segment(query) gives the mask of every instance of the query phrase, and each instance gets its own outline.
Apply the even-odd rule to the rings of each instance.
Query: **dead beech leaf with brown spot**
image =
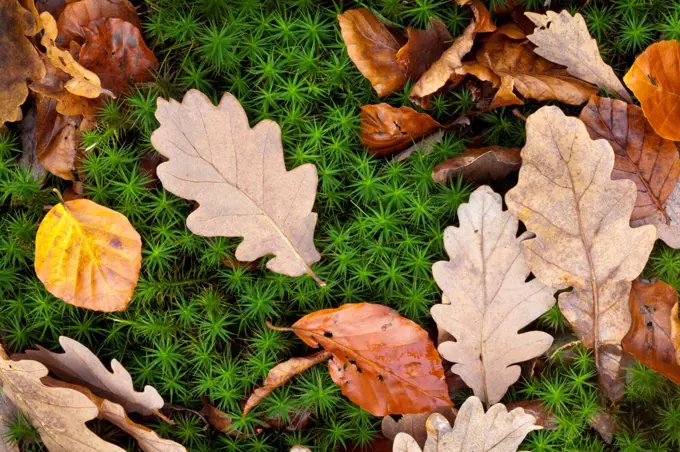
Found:
[[[449,33],[445,25],[437,18],[432,18],[426,29],[422,30],[415,29],[409,26],[407,30],[408,41],[404,46],[400,48],[396,54],[396,60],[408,77],[418,79],[442,54],[450,45],[453,39]]]
[[[462,154],[455,156],[436,166],[431,174],[435,181],[444,184],[460,176],[466,180],[478,183],[483,183],[504,178],[512,172],[519,170],[521,165],[520,148],[509,148],[498,146],[491,146],[475,149],[466,149]]]
[[[450,260],[434,263],[432,271],[434,278],[449,303],[436,305],[431,308],[431,314],[438,327],[451,334],[456,340],[440,343],[438,349],[444,359],[455,364],[450,369],[460,377],[486,405],[490,406],[501,400],[509,387],[519,379],[521,368],[516,364],[541,355],[552,345],[552,336],[540,331],[518,332],[555,305],[554,290],[535,279],[525,283],[530,271],[522,256],[520,244],[528,234],[517,236],[518,222],[509,212],[502,209],[502,198],[487,186],[481,186],[471,194],[469,202],[461,205],[458,210],[459,227],[448,226],[444,232],[444,245]]]
[[[524,14],[537,25],[534,32],[526,37],[537,46],[534,50],[535,53],[548,60],[566,67],[567,72],[573,76],[614,93],[627,102],[631,103],[632,99],[611,67],[603,61],[596,40],[591,37],[582,14],[577,13],[573,17],[566,9],[559,14],[548,10],[545,15],[528,12]]]
[[[605,391],[607,383],[601,378],[610,376],[615,362],[623,359],[620,342],[628,331],[631,321],[627,302],[632,280],[640,274],[650,254],[657,234],[652,226],[630,227],[629,222],[637,195],[635,184],[628,180],[611,180],[615,153],[605,140],[591,140],[583,122],[576,118],[568,117],[556,106],[544,106],[527,119],[527,141],[521,153],[522,161],[518,184],[505,195],[508,208],[537,237],[523,241],[524,256],[532,273],[544,283],[556,289],[573,288],[559,295],[559,307],[585,346],[594,349],[595,359]],[[607,345],[606,354],[600,351]]]
[[[331,354],[326,351],[320,351],[309,356],[303,357],[295,357],[278,364],[271,369],[263,383],[262,387],[256,388],[246,402],[243,412],[243,416],[247,415],[257,404],[277,388],[291,380],[294,376],[298,375],[313,366],[330,358]]]
[[[440,358],[426,331],[412,321],[401,316],[395,311],[383,305],[361,303],[343,305],[339,308],[321,310],[304,316],[289,328],[271,327],[281,331],[291,331],[313,348],[322,347],[334,356],[328,363],[331,379],[342,388],[342,394],[373,415],[380,416],[391,414],[416,414],[451,405]]]
[[[181,101],[158,99],[156,116],[161,126],[152,133],[151,140],[154,148],[169,160],[157,166],[157,174],[165,189],[178,196],[198,202],[200,206],[187,217],[187,226],[195,234],[206,236],[245,237],[233,254],[239,261],[252,261],[269,254],[276,256],[267,262],[266,267],[272,271],[290,276],[311,275],[320,285],[326,285],[315,275],[310,266],[321,259],[314,245],[313,235],[317,217],[312,211],[317,187],[317,174],[315,165],[305,164],[287,172],[284,162],[280,128],[274,121],[264,120],[251,129],[244,109],[235,97],[226,92],[217,107],[206,96],[197,90],[189,90]]]
[[[129,0],[80,0],[66,5],[63,11],[58,17],[57,24],[59,35],[56,42],[60,45],[64,45],[73,41],[80,45],[84,44],[87,39],[87,34],[85,28],[97,20],[102,19],[117,18],[130,23],[134,27],[141,30],[142,26],[134,6]]]
[[[420,447],[424,447],[427,438],[426,421],[432,414],[437,413],[445,417],[449,423],[453,424],[455,420],[458,409],[451,407],[443,407],[430,412],[415,414],[403,415],[397,422],[390,416],[385,416],[382,421],[381,426],[382,434],[387,438],[393,441],[399,433],[404,433],[414,438]]]
[[[614,170],[612,174],[613,179],[629,179],[634,181],[638,190],[636,203],[631,218],[631,225],[635,226],[643,224],[663,225],[668,227],[657,227],[660,239],[667,240],[668,246],[680,247],[680,234],[668,235],[665,231],[676,224],[671,225],[671,218],[666,212],[665,204],[680,179],[680,156],[675,142],[663,138],[656,134],[639,107],[617,100],[593,96],[579,116],[586,126],[591,138],[596,139],[605,138],[611,145],[615,154]]]
[[[383,96],[399,90],[403,87],[408,77],[397,62],[397,53],[402,46],[403,42],[390,32],[387,28],[372,12],[364,8],[345,11],[337,16],[343,40],[350,58],[354,63],[359,71],[369,80],[379,96]]]
[[[431,134],[443,126],[428,115],[404,106],[396,108],[384,103],[379,104],[361,106],[360,119],[360,134],[362,143],[371,154],[382,157],[387,156],[411,146],[415,142]]]

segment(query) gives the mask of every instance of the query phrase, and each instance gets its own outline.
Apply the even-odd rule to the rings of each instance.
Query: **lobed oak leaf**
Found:
[[[522,161],[518,184],[506,194],[506,202],[511,213],[517,216],[536,237],[523,242],[524,257],[536,278],[556,289],[573,288],[559,295],[559,307],[585,346],[593,349],[603,388],[611,397],[617,391],[609,386],[614,380],[617,365],[621,368],[623,357],[620,343],[627,332],[631,322],[627,301],[632,281],[641,273],[657,236],[652,226],[630,227],[629,222],[637,194],[633,181],[611,179],[615,153],[605,140],[592,140],[581,120],[566,116],[557,107],[545,106],[527,119],[527,141],[521,153]]]
[[[86,28],[93,22],[100,19],[104,19],[117,18],[129,23],[135,28],[141,30],[142,26],[134,6],[129,0],[80,0],[67,4],[59,16],[57,22],[58,33],[57,44],[64,45],[73,41],[81,45],[88,39]]]
[[[328,365],[332,380],[341,387],[343,394],[355,403],[375,416],[384,416],[390,414],[415,414],[451,405],[440,359],[426,332],[419,326],[386,306],[366,303],[346,304],[336,309],[326,309],[306,315],[289,328],[275,328],[284,331],[292,331],[306,343],[315,348],[322,347],[333,355]]]
[[[451,367],[488,407],[501,400],[509,387],[519,379],[521,368],[515,364],[539,356],[549,348],[553,339],[549,334],[540,331],[518,332],[555,305],[554,290],[535,279],[525,282],[530,272],[522,254],[520,242],[528,237],[526,233],[517,237],[518,221],[507,211],[502,211],[502,197],[483,185],[471,194],[469,203],[463,204],[458,209],[459,227],[447,227],[444,232],[444,245],[450,260],[434,263],[432,272],[435,280],[449,303],[436,305],[431,308],[431,314],[438,327],[451,334],[456,340],[440,343],[438,349],[443,358],[455,364]]]
[[[453,40],[446,27],[439,19],[433,17],[425,30],[421,30],[415,29],[409,26],[407,30],[408,39],[406,44],[397,51],[396,56],[396,61],[401,67],[408,77],[417,79],[421,77],[427,70],[442,54],[450,45],[451,41]]]
[[[35,247],[35,272],[50,293],[68,303],[77,306],[99,311],[108,312],[124,310],[129,302],[137,282],[141,266],[141,237],[122,214],[85,199],[78,199],[57,204],[44,217],[37,231]]]
[[[455,156],[438,165],[433,169],[432,176],[435,181],[444,184],[460,176],[466,180],[478,183],[483,183],[504,178],[512,172],[519,170],[521,164],[520,149],[497,146],[490,146],[473,149],[467,149],[461,154]]]
[[[607,90],[618,94],[620,98],[630,103],[632,99],[610,66],[603,61],[596,40],[591,37],[582,14],[576,13],[573,17],[566,9],[558,14],[552,11],[547,11],[545,15],[528,12],[524,14],[537,25],[533,33],[526,38],[538,47],[534,48],[535,53],[548,60],[566,67],[567,72],[573,76]]]
[[[187,217],[187,226],[195,234],[206,236],[243,236],[244,239],[235,251],[235,258],[241,261],[253,261],[267,254],[276,255],[265,264],[272,271],[290,276],[311,275],[319,284],[323,284],[309,267],[321,258],[314,245],[313,236],[317,215],[311,211],[316,193],[317,175],[315,166],[307,163],[288,172],[285,167],[279,126],[272,121],[264,120],[251,129],[245,112],[234,96],[226,93],[217,107],[204,95],[196,90],[189,90],[181,103],[159,99],[156,116],[161,126],[152,133],[151,141],[155,149],[170,160],[157,166],[157,174],[165,189],[183,198],[198,201],[199,207]]]

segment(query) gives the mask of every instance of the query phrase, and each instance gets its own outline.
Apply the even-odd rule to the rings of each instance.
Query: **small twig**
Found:
[[[520,112],[517,108],[515,108],[512,110],[512,114],[522,120],[526,122],[527,121],[527,117]]]
[[[580,339],[575,341],[572,341],[565,344],[556,349],[549,357],[550,361],[551,359],[552,361],[557,354],[558,353],[564,349],[574,346],[581,343]]]
[[[185,411],[190,412],[201,418],[205,425],[203,430],[208,430],[210,427],[210,423],[206,417],[201,413],[195,410],[166,403],[163,407],[164,409],[168,409],[176,411]],[[156,409],[153,413],[160,417],[167,422],[174,425],[174,421],[171,420],[165,416],[161,414],[156,412]]]

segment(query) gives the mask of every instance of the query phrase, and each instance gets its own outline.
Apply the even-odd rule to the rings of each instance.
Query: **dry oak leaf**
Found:
[[[680,366],[676,361],[674,345],[671,338],[671,311],[678,302],[678,295],[675,288],[659,280],[651,282],[638,279],[633,282],[630,294],[630,310],[632,318],[632,324],[630,330],[624,338],[622,343],[624,351],[629,353],[646,366],[670,379],[680,385]]]
[[[42,363],[52,372],[60,378],[68,382],[87,387],[96,394],[121,405],[129,412],[135,412],[145,415],[155,414],[164,406],[164,401],[156,389],[147,385],[142,392],[135,391],[131,375],[116,358],[111,361],[111,372],[107,369],[97,356],[87,347],[71,338],[60,336],[59,341],[65,353],[56,353],[39,346],[37,350],[28,350],[21,354],[13,355],[12,359],[28,359]]]
[[[518,222],[509,212],[502,209],[502,198],[487,186],[481,186],[471,194],[469,202],[461,205],[458,210],[459,227],[448,226],[444,232],[444,245],[450,260],[434,263],[432,272],[435,280],[450,304],[437,304],[430,309],[438,328],[449,332],[456,340],[440,343],[438,349],[443,358],[455,364],[451,367],[486,405],[490,406],[501,400],[509,387],[519,379],[521,368],[516,364],[541,355],[551,346],[553,339],[549,334],[538,331],[518,332],[555,305],[554,290],[535,279],[525,282],[530,272],[522,255],[520,243],[528,234],[517,236]]]
[[[134,6],[127,0],[81,0],[68,4],[58,18],[57,23],[59,35],[56,42],[60,45],[65,45],[73,41],[81,45],[87,40],[87,33],[85,29],[87,27],[96,20],[102,19],[117,18],[130,23],[134,27],[141,30],[142,26]]]
[[[48,369],[39,362],[28,360],[12,361],[3,357],[0,361],[0,376],[2,380],[4,393],[11,402],[26,416],[37,430],[46,448],[51,452],[123,452],[122,448],[107,442],[100,438],[87,428],[86,423],[98,416],[99,411],[96,406],[88,397],[77,391],[67,388],[48,387],[40,380],[48,375]]]
[[[664,138],[675,141],[680,141],[680,112],[677,108],[680,104],[680,53],[680,43],[674,40],[668,40],[655,43],[649,46],[643,53],[638,56],[628,72],[624,77],[624,82],[633,92],[640,102],[643,112],[656,132]]]
[[[360,119],[360,133],[362,145],[366,147],[369,153],[378,156],[384,157],[409,147],[422,138],[431,134],[443,126],[429,115],[404,106],[396,108],[384,103],[379,104],[361,106]]]
[[[584,19],[579,13],[572,17],[566,9],[558,14],[552,11],[547,11],[545,15],[528,12],[524,14],[537,26],[533,33],[526,37],[537,46],[533,51],[537,54],[548,60],[566,67],[567,72],[573,76],[617,94],[624,100],[630,103],[632,99],[610,66],[603,61],[596,40],[591,37]]]
[[[278,364],[271,369],[263,383],[262,387],[256,388],[248,399],[243,409],[243,416],[247,415],[257,404],[277,388],[291,380],[294,376],[298,375],[311,367],[328,359],[331,357],[331,353],[326,351],[321,351],[306,357],[295,357]]]
[[[680,246],[680,232],[673,234],[674,229],[680,229],[680,223],[676,222],[672,223],[670,215],[666,213],[665,204],[680,179],[680,158],[676,144],[657,135],[646,119],[640,107],[617,100],[593,96],[581,113],[579,117],[584,123],[592,139],[603,138],[611,144],[615,154],[614,169],[612,175],[612,179],[629,179],[634,181],[638,190],[636,203],[631,218],[631,225],[651,224],[656,225],[659,237],[669,245],[675,247]]]
[[[80,199],[56,204],[47,214],[42,221],[37,232],[35,248],[35,272],[50,293],[68,303],[76,306],[99,311],[108,312],[124,310],[131,298],[138,279],[141,266],[141,238],[124,215],[85,199]]]
[[[132,24],[121,19],[113,18],[109,19],[100,19],[91,23],[83,29],[87,40],[80,50],[78,62],[84,67],[98,75],[102,85],[118,96],[124,94],[130,86],[147,81],[153,80],[155,71],[158,67],[158,60],[144,42],[139,29]]]
[[[217,107],[203,94],[195,89],[186,93],[182,102],[159,98],[156,116],[161,126],[152,133],[151,141],[155,149],[170,160],[157,166],[157,174],[165,189],[178,196],[199,202],[199,207],[187,217],[187,226],[195,234],[206,236],[244,236],[243,240],[235,251],[235,258],[241,261],[252,261],[269,254],[276,255],[265,264],[272,271],[290,276],[311,275],[319,284],[324,285],[309,267],[321,258],[314,245],[313,236],[317,215],[312,212],[317,186],[317,174],[315,165],[305,164],[287,172],[284,162],[280,128],[274,121],[264,120],[251,129],[245,111],[234,96],[226,92]]]
[[[322,347],[334,355],[327,365],[333,381],[341,387],[343,395],[375,416],[384,416],[390,414],[415,414],[433,410],[438,407],[451,406],[440,358],[426,331],[415,323],[401,316],[395,311],[385,306],[366,303],[346,304],[336,309],[326,309],[306,315],[289,328],[275,328],[284,331],[292,331],[306,343],[315,348]]]
[[[462,154],[455,156],[436,166],[431,174],[435,181],[444,184],[460,176],[466,180],[478,183],[483,183],[504,178],[512,172],[519,170],[521,164],[520,149],[497,146],[491,146],[473,149],[466,149]]]
[[[556,289],[573,288],[559,295],[559,307],[585,346],[593,349],[603,388],[609,390],[606,378],[612,375],[616,363],[622,364],[621,341],[630,327],[631,319],[627,302],[632,280],[638,276],[646,263],[656,237],[653,226],[630,227],[629,222],[637,194],[636,185],[630,180],[611,180],[615,157],[611,145],[604,140],[591,140],[583,122],[576,118],[568,117],[556,106],[544,106],[527,119],[527,141],[521,153],[523,163],[519,173],[518,184],[506,194],[505,200],[511,213],[517,216],[536,237],[523,242],[524,256],[532,273],[544,283]]]
[[[408,78],[407,74],[397,62],[397,53],[402,46],[402,42],[388,30],[386,26],[371,12],[364,8],[345,11],[337,16],[343,40],[350,58],[354,63],[359,71],[370,81],[377,94],[381,97],[401,89]]]
[[[428,435],[424,448],[422,450],[414,438],[405,433],[399,433],[394,442],[393,452],[515,452],[526,435],[531,431],[542,428],[535,425],[535,418],[519,407],[509,412],[503,404],[495,404],[485,413],[482,403],[477,397],[471,396],[462,404],[452,428],[447,419],[440,414],[434,414],[427,420],[426,427]]]
[[[415,29],[409,26],[407,30],[408,41],[404,46],[400,48],[396,54],[396,60],[408,77],[418,79],[442,54],[450,45],[451,41],[453,40],[446,27],[439,19],[433,17],[425,30],[421,30]]]
[[[399,433],[405,433],[414,438],[420,447],[424,447],[427,438],[426,421],[432,414],[437,413],[445,417],[450,423],[454,423],[458,410],[452,407],[442,407],[433,411],[419,414],[414,414],[404,415],[396,422],[392,416],[385,416],[382,421],[381,426],[382,434],[388,439],[393,441]]]
[[[32,14],[21,6],[18,0],[3,0],[0,6],[0,60],[2,67],[0,74],[0,128],[6,122],[13,122],[22,119],[21,107],[28,95],[27,82],[31,80],[41,80],[45,74],[45,68],[35,48],[27,38],[34,30],[36,22]]]

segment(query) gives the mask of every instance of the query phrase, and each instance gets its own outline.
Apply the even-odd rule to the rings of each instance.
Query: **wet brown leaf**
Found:
[[[65,7],[58,19],[57,23],[59,34],[57,41],[58,45],[65,45],[73,41],[81,45],[85,43],[87,36],[86,28],[93,22],[100,19],[104,19],[117,18],[130,23],[134,27],[141,30],[142,26],[137,14],[135,7],[127,0],[81,0],[71,3]]]
[[[419,446],[424,447],[427,438],[426,421],[433,413],[438,413],[445,417],[448,422],[452,424],[454,423],[458,410],[452,407],[442,407],[430,412],[420,414],[404,415],[396,422],[392,416],[387,416],[383,418],[381,425],[382,434],[390,440],[394,440],[399,433],[405,433],[415,439]]]
[[[425,72],[442,54],[451,44],[452,38],[444,24],[438,18],[432,18],[426,29],[422,30],[415,29],[409,26],[407,29],[408,40],[406,44],[397,51],[396,56],[396,60],[408,77],[417,79],[421,77]]]
[[[512,172],[519,170],[521,165],[520,148],[509,148],[498,146],[491,146],[475,149],[468,149],[461,154],[453,157],[435,167],[432,174],[433,179],[437,182],[445,184],[461,175],[465,180],[477,183],[483,183],[504,178]]]
[[[603,412],[598,412],[588,420],[588,424],[598,432],[603,440],[608,444],[612,444],[615,433],[620,430],[618,426],[616,416]]]

